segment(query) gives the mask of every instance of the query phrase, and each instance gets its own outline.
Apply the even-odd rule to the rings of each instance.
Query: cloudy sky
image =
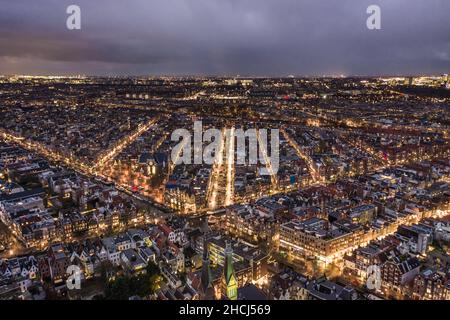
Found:
[[[444,0],[69,0],[0,0],[0,74],[65,74],[114,75],[243,75],[267,76],[344,74],[348,75],[437,74],[450,73],[450,0]],[[81,7],[81,30],[67,30],[66,25],[66,7],[75,3]],[[367,6],[377,4],[381,9],[381,30],[367,30]]]

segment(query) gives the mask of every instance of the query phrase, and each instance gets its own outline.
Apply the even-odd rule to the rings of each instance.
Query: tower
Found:
[[[215,292],[211,274],[209,256],[208,243],[205,237],[203,252],[203,257],[201,277],[199,292],[200,298],[202,300],[215,300]]]
[[[225,258],[223,278],[222,282],[223,290],[223,295],[230,300],[237,300],[237,292],[238,286],[236,277],[233,264],[233,251],[231,245],[228,243],[226,243],[225,254]]]

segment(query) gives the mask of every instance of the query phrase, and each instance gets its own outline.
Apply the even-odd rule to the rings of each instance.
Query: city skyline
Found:
[[[377,78],[246,78],[120,78],[0,77],[0,282],[0,298],[31,300],[43,299],[167,300],[314,300],[450,300],[449,242],[450,238],[450,162],[449,75],[439,77]],[[191,308],[178,311],[183,315]]]

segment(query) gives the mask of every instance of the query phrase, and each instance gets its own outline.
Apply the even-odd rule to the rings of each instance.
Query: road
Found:
[[[325,178],[321,176],[315,167],[312,159],[309,155],[305,153],[294,139],[290,137],[288,133],[283,128],[279,131],[281,131],[286,140],[287,140],[297,153],[298,156],[305,161],[307,165],[313,179],[314,183],[323,182],[325,182]]]
[[[226,185],[225,206],[229,206],[229,205],[233,204],[234,196],[234,190],[235,156],[235,128],[233,127],[228,130],[227,143],[227,162]]]
[[[159,118],[154,118],[144,124],[140,124],[136,130],[130,134],[125,137],[114,145],[110,150],[108,150],[102,155],[98,158],[96,163],[94,166],[94,170],[101,171],[102,167],[106,165],[109,161],[113,159],[119,154],[128,146],[134,142],[140,136],[147,131],[157,122]]]
[[[223,168],[225,144],[225,140],[226,129],[224,128],[221,133],[222,138],[220,142],[219,149],[216,154],[216,156],[213,164],[209,181],[208,186],[207,195],[207,199],[208,207],[211,211],[218,207],[218,196],[220,184]]]

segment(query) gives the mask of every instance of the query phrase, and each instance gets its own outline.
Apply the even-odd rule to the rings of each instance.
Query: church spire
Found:
[[[209,257],[208,243],[205,236],[203,247],[203,253],[202,270],[201,275],[200,292],[200,300],[214,300],[215,296],[215,292],[212,280]]]
[[[227,241],[225,251],[225,261],[224,266],[223,283],[224,295],[230,300],[237,300],[237,280],[235,274],[233,263],[233,251],[231,245]]]

